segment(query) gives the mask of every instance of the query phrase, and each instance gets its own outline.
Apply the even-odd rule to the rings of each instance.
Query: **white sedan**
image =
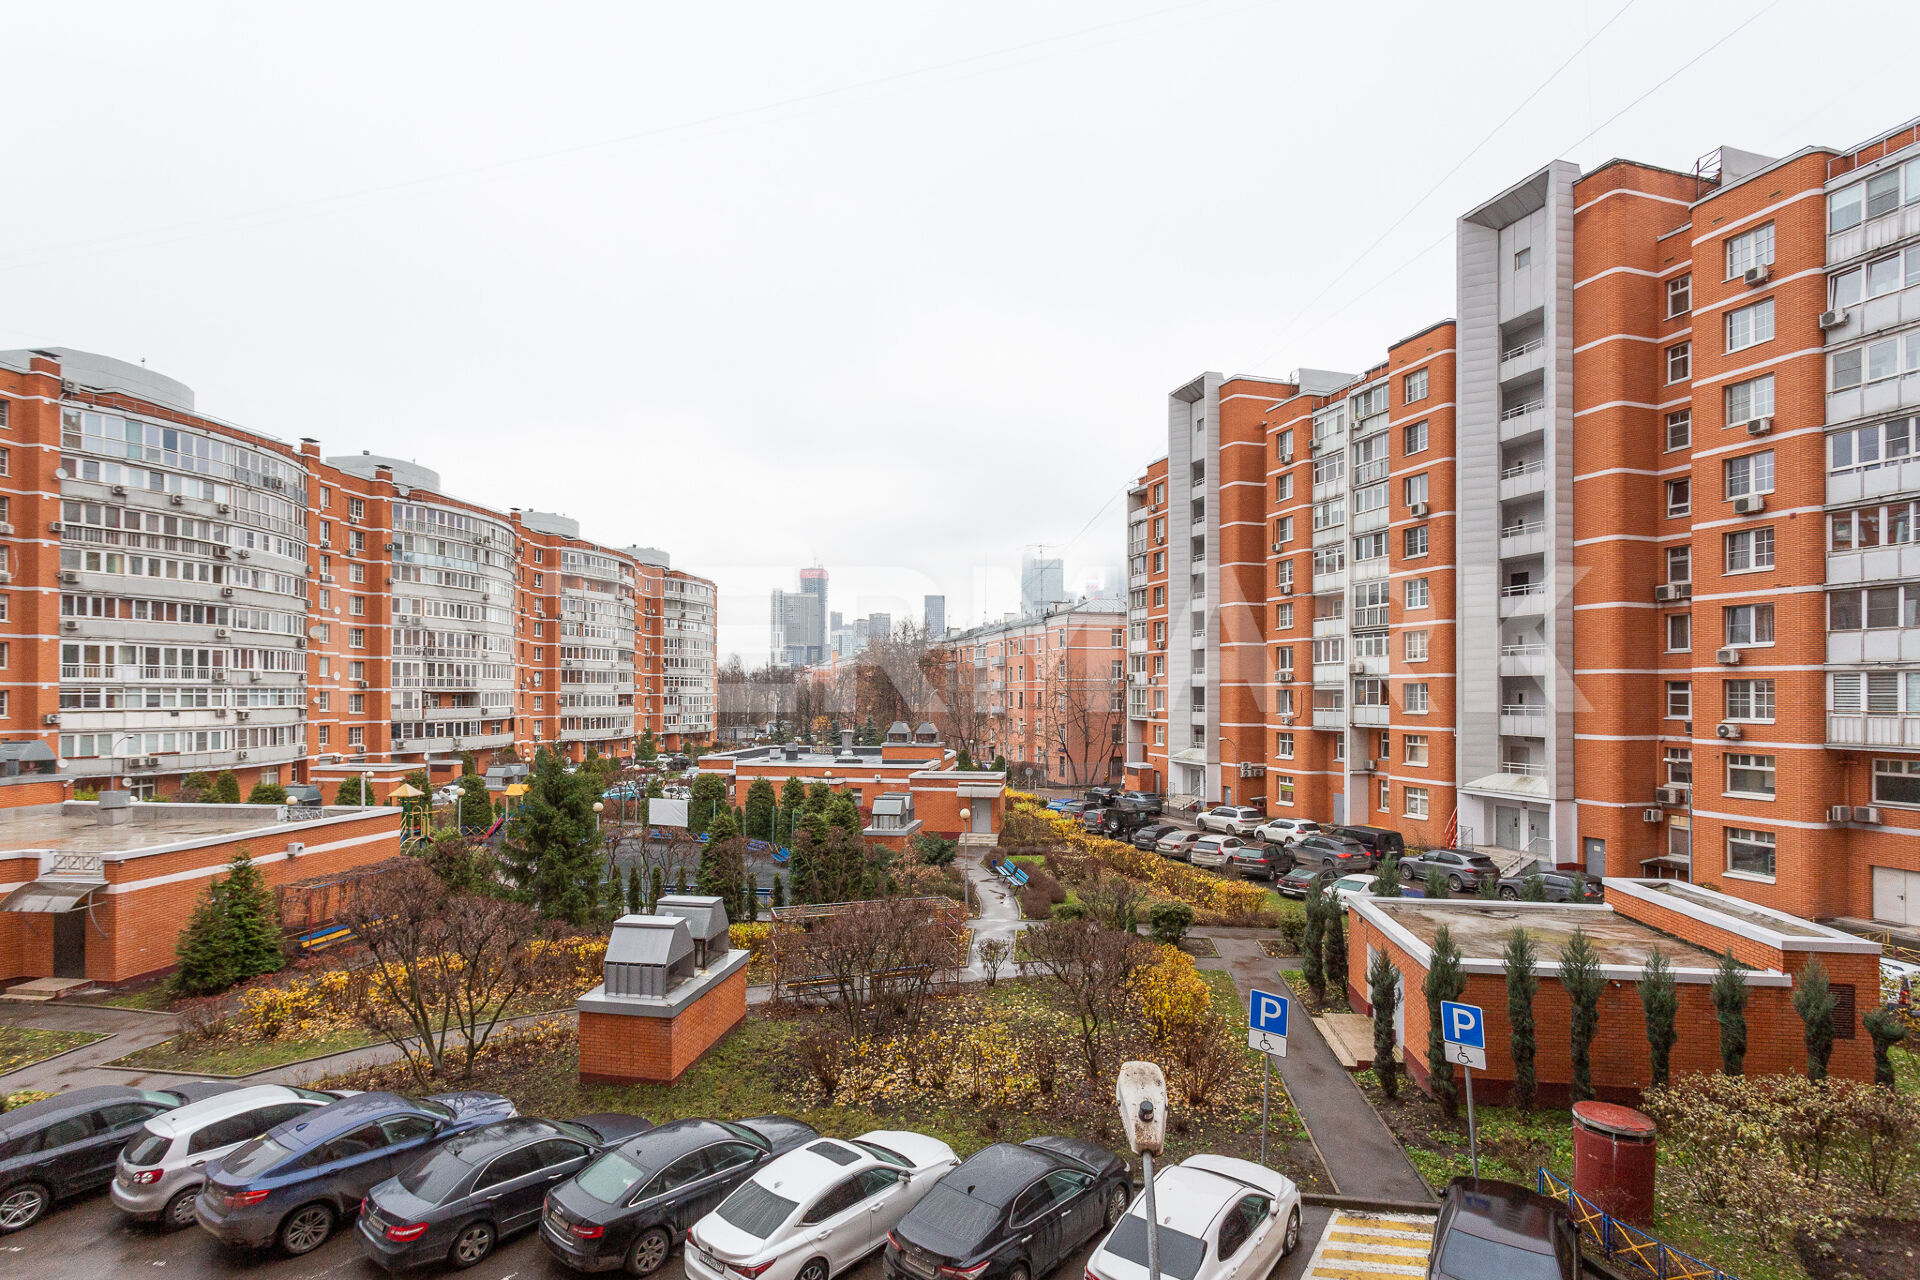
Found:
[[[1274,818],[1257,830],[1256,834],[1265,841],[1288,846],[1305,836],[1319,833],[1322,829],[1317,822],[1309,819],[1285,818]]]
[[[1288,1178],[1253,1162],[1215,1155],[1196,1155],[1155,1175],[1160,1270],[1164,1280],[1224,1280],[1230,1276],[1263,1278],[1299,1244],[1301,1213],[1298,1189]],[[1147,1280],[1147,1235],[1144,1192],[1086,1263],[1087,1280]]]
[[[776,1158],[754,1174],[690,1229],[684,1267],[692,1280],[826,1280],[886,1245],[889,1231],[960,1159],[946,1143],[918,1133],[876,1130],[851,1140],[823,1138]]]
[[[1373,887],[1377,878],[1372,874],[1364,873],[1355,873],[1338,878],[1329,885],[1327,890],[1337,901],[1340,906],[1346,907],[1353,898],[1360,897],[1373,898]]]

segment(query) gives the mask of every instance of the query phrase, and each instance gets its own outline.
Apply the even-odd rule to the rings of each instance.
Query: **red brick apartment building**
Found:
[[[487,764],[529,756],[535,744],[625,756],[648,729],[665,750],[706,742],[713,735],[714,584],[669,567],[665,553],[585,541],[574,520],[537,511],[497,511],[448,495],[435,471],[367,453],[326,459],[312,439],[295,446],[197,413],[191,388],[138,366],[77,350],[0,351],[0,743],[44,742],[73,783],[170,795],[187,772],[234,770],[245,789],[260,780],[333,786],[352,773],[391,783],[421,765],[451,773],[465,751]]]
[[[1171,393],[1168,452],[1132,490],[1127,777],[1175,796],[1263,804],[1270,812],[1391,826],[1424,844],[1448,838],[1610,875],[1684,877],[1783,912],[1920,927],[1920,415],[1920,134],[1910,124],[1853,149],[1809,148],[1780,159],[1722,148],[1686,172],[1616,159],[1588,172],[1553,163],[1458,219],[1456,316],[1389,346],[1386,360],[1360,376],[1305,370],[1283,379],[1202,377]]]

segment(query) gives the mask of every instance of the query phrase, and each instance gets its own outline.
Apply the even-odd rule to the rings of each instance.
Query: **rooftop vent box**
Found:
[[[671,989],[694,974],[696,967],[696,948],[685,919],[669,915],[641,916],[620,917],[613,925],[604,963],[605,993],[610,996],[636,998],[664,998]]]
[[[717,896],[691,895],[664,895],[655,906],[659,916],[678,918],[685,922],[693,944],[696,968],[702,969],[726,956],[730,949],[728,930],[729,924],[723,900]]]

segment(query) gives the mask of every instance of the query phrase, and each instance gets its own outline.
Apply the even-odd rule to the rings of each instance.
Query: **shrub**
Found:
[[[255,976],[279,970],[284,965],[278,912],[273,896],[243,847],[229,863],[227,876],[210,884],[200,899],[175,947],[180,964],[173,980],[174,991],[186,995],[214,994]]]
[[[1302,947],[1302,972],[1316,1004],[1325,1000],[1326,980],[1322,950],[1325,932],[1326,912],[1326,900],[1321,884],[1316,880],[1309,887],[1304,905],[1306,922]]]
[[[1386,1097],[1390,1100],[1397,1096],[1398,1078],[1393,1053],[1395,1038],[1395,1018],[1399,995],[1399,974],[1386,950],[1376,951],[1368,973],[1370,1001],[1373,1007],[1372,1025],[1374,1054],[1373,1068]]]
[[[1457,1001],[1466,987],[1459,949],[1444,924],[1436,932],[1428,971],[1422,988],[1427,1002],[1427,1057],[1431,1091],[1450,1122],[1457,1117],[1458,1094],[1454,1081],[1453,1065],[1446,1056],[1441,1029],[1441,1003]]]
[[[1570,1001],[1571,1096],[1576,1103],[1593,1098],[1591,1078],[1591,1047],[1597,1032],[1600,1000],[1605,989],[1605,981],[1598,956],[1584,931],[1576,927],[1567,943],[1559,952],[1560,976]]]
[[[915,837],[912,842],[913,853],[927,866],[938,867],[950,864],[957,855],[958,842],[931,834],[924,834]]]
[[[238,804],[241,800],[238,777],[230,770],[220,772],[214,781],[212,795],[208,798],[215,802],[225,804]]]
[[[1162,944],[1155,960],[1136,971],[1133,980],[1133,993],[1140,1003],[1142,1017],[1156,1041],[1164,1045],[1173,1043],[1177,1037],[1200,1020],[1211,1008],[1211,991],[1190,957],[1176,947]]]
[[[1300,904],[1284,900],[1278,912],[1277,927],[1283,942],[1290,952],[1297,954],[1302,951],[1307,925],[1304,908]]]
[[[1808,1079],[1816,1082],[1826,1078],[1835,1036],[1834,1011],[1836,1002],[1825,967],[1816,955],[1807,965],[1794,989],[1792,1003],[1803,1023],[1803,1035],[1807,1061],[1806,1070]]]
[[[1065,902],[1052,906],[1050,913],[1050,919],[1062,921],[1079,921],[1085,919],[1088,913],[1084,904],[1079,902]]]
[[[1724,1074],[1728,1076],[1742,1076],[1747,1042],[1747,1030],[1744,1012],[1749,995],[1743,968],[1729,949],[1722,957],[1710,987],[1710,997],[1720,1029],[1720,1044]]]
[[[1346,1002],[1348,982],[1347,945],[1345,934],[1346,907],[1335,898],[1330,897],[1326,904],[1326,925],[1323,937],[1324,966],[1328,986],[1336,1003]]]
[[[1644,965],[1639,991],[1645,1017],[1651,1060],[1651,1084],[1657,1088],[1668,1083],[1670,1056],[1678,1035],[1675,1023],[1678,1007],[1678,995],[1670,963],[1664,950],[1655,948]]]
[[[1176,901],[1162,901],[1154,904],[1148,913],[1152,939],[1159,944],[1176,946],[1183,940],[1193,923],[1194,911],[1189,905]]]
[[[246,803],[250,805],[282,805],[287,803],[287,793],[284,787],[274,782],[260,781],[253,786],[247,795]]]
[[[1896,1078],[1889,1052],[1892,1046],[1906,1038],[1906,1028],[1898,1016],[1883,1007],[1868,1013],[1863,1019],[1863,1025],[1871,1037],[1875,1063],[1875,1084],[1890,1088],[1894,1087]]]

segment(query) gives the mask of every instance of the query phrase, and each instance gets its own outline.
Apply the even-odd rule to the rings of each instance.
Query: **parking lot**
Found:
[[[355,1277],[372,1280],[385,1274],[364,1259],[350,1229],[343,1230],[313,1253],[296,1259],[269,1252],[252,1253],[229,1250],[195,1227],[174,1234],[126,1222],[103,1191],[56,1210],[31,1229],[0,1238],[0,1271],[23,1280],[97,1280],[101,1277],[165,1276],[173,1280],[242,1276],[252,1280],[316,1280],[320,1277]],[[576,1274],[553,1262],[534,1231],[503,1242],[487,1260],[461,1275],[478,1280],[526,1280],[530,1277],[566,1278]],[[1301,1246],[1273,1272],[1271,1280],[1299,1280],[1327,1221],[1327,1210],[1305,1206]],[[1080,1280],[1091,1249],[1082,1249],[1065,1260],[1053,1274],[1059,1280]],[[853,1280],[881,1280],[882,1268],[877,1254],[843,1274]],[[662,1280],[685,1280],[678,1250],[657,1276]],[[1248,1276],[1239,1280],[1270,1280]]]

